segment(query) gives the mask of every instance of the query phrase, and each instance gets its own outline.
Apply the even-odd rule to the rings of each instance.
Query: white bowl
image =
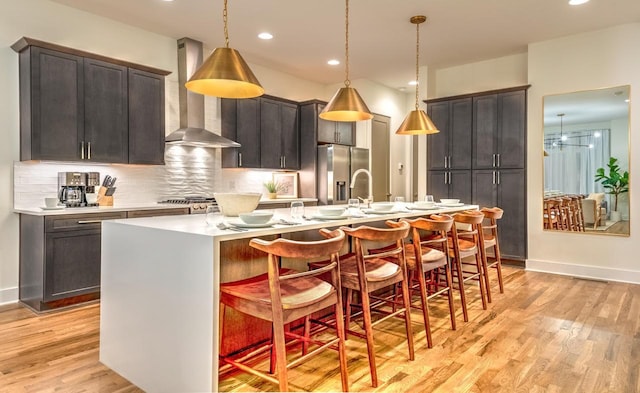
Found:
[[[423,208],[430,208],[435,207],[435,202],[427,201],[415,201],[414,204],[416,207]]]
[[[239,213],[239,217],[244,223],[249,224],[265,224],[269,222],[273,216],[273,212],[267,211],[255,211],[247,213]]]
[[[322,206],[324,207],[319,207],[318,210],[320,215],[336,217],[341,215],[344,213],[345,209],[344,207],[326,206]]]
[[[253,211],[258,206],[262,193],[214,193],[214,197],[222,214],[226,216],[237,216],[242,213],[248,213]]]
[[[443,204],[455,204],[459,203],[460,200],[458,199],[440,199],[440,202]]]
[[[371,204],[371,208],[376,211],[391,211],[395,205],[394,203],[390,202],[377,202]]]

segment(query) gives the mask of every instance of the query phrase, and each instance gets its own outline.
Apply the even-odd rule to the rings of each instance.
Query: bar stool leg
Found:
[[[462,271],[462,265],[459,257],[455,257],[456,262],[455,264],[456,270],[456,274],[458,282],[460,294],[462,308],[463,314],[463,318],[465,322],[468,322],[468,314],[466,298],[463,275]]]
[[[360,293],[363,311],[364,327],[367,346],[372,385],[373,387],[377,387],[378,385],[377,371],[375,359],[375,351],[373,338],[372,321],[370,307],[370,301],[369,296],[366,290],[362,290]],[[363,287],[361,282],[361,288]]]
[[[428,305],[428,300],[426,288],[426,282],[424,274],[421,268],[418,268],[418,273],[419,289],[424,322],[427,345],[428,348],[432,348],[432,336],[431,332]]]

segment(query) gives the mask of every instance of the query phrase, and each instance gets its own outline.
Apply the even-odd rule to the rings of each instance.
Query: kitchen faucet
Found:
[[[362,168],[355,171],[352,176],[350,184],[350,188],[353,189],[355,185],[355,180],[357,176],[361,173],[365,173],[368,177],[369,182],[368,185],[368,196],[366,200],[364,201],[367,205],[367,207],[371,207],[369,206],[373,199],[372,182],[372,178],[371,173],[366,169],[362,169]]]

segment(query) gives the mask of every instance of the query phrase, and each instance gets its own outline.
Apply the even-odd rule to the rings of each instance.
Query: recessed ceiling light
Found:
[[[418,85],[418,81],[412,80],[413,81],[409,81],[408,84],[412,86]]]
[[[594,131],[594,136],[595,138],[599,138],[601,135],[601,133],[597,131],[595,133]]]
[[[335,66],[340,64],[340,61],[336,59],[332,59],[326,62],[328,63],[326,64],[330,65]]]
[[[572,5],[580,5],[588,2],[590,0],[569,0],[569,4]]]
[[[259,38],[265,40],[269,40],[273,38],[273,35],[267,32],[263,32],[258,35]]]

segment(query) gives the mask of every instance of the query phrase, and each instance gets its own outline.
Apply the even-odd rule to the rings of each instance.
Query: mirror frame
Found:
[[[561,113],[567,114],[572,112],[572,108],[567,105],[581,95],[591,93],[596,93],[595,95],[601,96],[611,91],[612,96],[618,96],[625,93],[625,89],[627,94],[626,101],[627,132],[626,141],[626,161],[620,172],[628,171],[631,179],[631,172],[630,168],[631,160],[631,85],[621,85],[616,86],[602,88],[544,95],[542,98],[542,143],[543,149],[542,172],[542,212],[543,216],[542,228],[544,232],[559,233],[578,233],[582,234],[629,237],[631,232],[631,224],[630,219],[631,215],[630,196],[631,190],[622,195],[626,205],[625,213],[629,214],[627,232],[617,233],[608,233],[604,231],[589,230],[581,231],[574,231],[551,228],[545,228],[545,200],[547,196],[547,191],[545,185],[546,171],[547,163],[546,158],[547,154],[545,142],[549,125],[548,118],[551,116],[547,107],[550,99],[559,100],[563,97],[567,96],[567,102],[564,107],[557,109],[552,109],[554,117]],[[608,201],[614,197],[606,193],[605,197]],[[622,118],[625,116],[613,116],[609,120]],[[612,211],[609,203],[608,212]],[[550,127],[557,127],[553,123]],[[598,122],[595,120],[588,120],[592,122]],[[608,172],[605,165],[605,172]],[[607,120],[598,120],[601,122]]]

